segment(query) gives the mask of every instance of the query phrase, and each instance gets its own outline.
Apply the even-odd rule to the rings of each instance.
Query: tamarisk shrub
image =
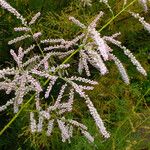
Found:
[[[2,106],[0,106],[0,112],[5,111],[11,104],[13,107],[14,113],[18,113],[19,109],[26,103],[25,97],[34,92],[33,98],[34,107],[30,113],[30,128],[32,133],[39,133],[46,130],[46,136],[52,136],[53,128],[57,126],[60,130],[62,142],[70,141],[70,139],[73,135],[74,128],[78,128],[81,132],[88,140],[90,142],[94,142],[94,137],[88,132],[88,128],[83,124],[74,119],[67,118],[67,113],[71,112],[73,108],[75,95],[78,94],[84,101],[100,132],[104,138],[109,138],[110,134],[106,129],[102,120],[90,98],[85,91],[92,90],[98,82],[82,77],[84,71],[88,78],[91,74],[91,71],[89,67],[89,64],[99,71],[100,75],[104,75],[109,73],[106,63],[108,61],[113,61],[121,75],[123,80],[127,84],[131,83],[125,68],[119,59],[113,52],[114,50],[111,46],[112,44],[120,48],[123,52],[131,61],[138,71],[145,76],[147,75],[145,70],[127,47],[123,46],[121,42],[117,38],[121,33],[118,31],[112,35],[108,36],[102,35],[97,28],[97,24],[100,18],[104,16],[104,12],[101,11],[90,24],[86,25],[82,23],[71,15],[68,19],[74,24],[81,28],[82,32],[77,36],[71,40],[61,39],[41,39],[42,35],[42,32],[33,32],[32,28],[41,14],[40,12],[34,15],[30,21],[28,21],[14,8],[5,0],[0,0],[0,6],[14,15],[21,23],[19,27],[15,27],[13,31],[20,33],[20,36],[16,37],[8,42],[9,45],[18,44],[22,41],[26,42],[29,38],[34,43],[27,48],[19,47],[17,51],[12,49],[9,51],[16,64],[14,67],[5,68],[0,70],[0,90],[5,90],[7,95],[14,91],[14,96]],[[69,70],[70,65],[68,61],[70,57],[77,53],[79,53],[78,67],[79,77],[73,73],[68,75],[67,70]],[[44,104],[50,99],[52,90],[57,84],[61,85],[58,93],[53,103]],[[141,18],[140,15],[130,11],[130,14],[140,21],[146,30],[150,31],[150,25],[144,21],[144,18]],[[66,60],[59,64],[54,63],[53,58],[55,57],[62,61],[62,57]],[[107,0],[101,0],[100,2],[105,3],[113,14],[113,12]],[[84,5],[92,5],[92,1],[88,0],[82,0]],[[145,10],[147,11],[146,1],[140,1],[144,6]],[[35,49],[39,49],[40,53],[33,53]],[[67,94],[69,97],[64,100],[63,95]],[[127,1],[124,1],[124,5],[127,5]]]

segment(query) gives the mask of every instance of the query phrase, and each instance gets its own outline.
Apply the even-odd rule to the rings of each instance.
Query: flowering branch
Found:
[[[91,143],[95,140],[88,131],[86,126],[74,120],[67,119],[66,114],[71,112],[73,107],[75,94],[76,93],[80,95],[80,97],[84,99],[88,109],[96,124],[100,132],[105,138],[109,138],[110,134],[106,129],[102,120],[90,98],[85,91],[88,90],[93,90],[94,85],[98,84],[97,82],[86,78],[75,76],[71,76],[66,73],[66,71],[70,66],[69,61],[75,54],[79,52],[78,72],[81,74],[85,70],[86,75],[90,77],[90,70],[88,64],[90,64],[99,71],[102,76],[109,72],[105,63],[107,61],[114,61],[125,83],[129,85],[129,78],[126,71],[121,62],[113,53],[113,49],[108,45],[111,43],[119,47],[136,67],[139,72],[146,76],[147,74],[145,70],[131,52],[116,39],[121,33],[117,33],[110,36],[103,36],[99,33],[105,28],[124,11],[138,0],[134,0],[120,11],[120,12],[111,18],[99,31],[96,29],[96,25],[99,20],[104,14],[102,11],[98,14],[94,20],[87,26],[82,23],[73,17],[68,18],[83,30],[83,33],[71,40],[57,39],[50,39],[40,40],[41,32],[32,32],[32,26],[40,16],[40,11],[28,22],[20,14],[20,13],[4,0],[0,0],[0,5],[5,9],[21,20],[22,26],[13,28],[15,32],[25,32],[25,34],[14,39],[8,42],[9,45],[31,38],[37,43],[32,45],[25,49],[20,46],[17,53],[13,50],[9,50],[16,64],[16,67],[4,69],[0,70],[0,90],[5,90],[7,95],[14,91],[14,97],[5,103],[7,104],[0,107],[0,111],[4,111],[8,106],[13,105],[15,115],[7,125],[0,131],[0,135],[2,135],[8,127],[12,124],[22,111],[30,102],[34,100],[34,109],[37,112],[30,111],[30,128],[32,133],[45,131],[44,121],[49,122],[46,126],[46,132],[47,136],[50,136],[56,122],[61,133],[62,142],[70,141],[70,139],[73,135],[73,127],[79,128],[81,132]],[[58,81],[61,86],[58,94],[53,104],[47,104],[47,108],[43,107],[43,99],[50,100],[51,93]],[[131,13],[136,19],[137,17],[147,30],[149,26],[138,14]],[[37,44],[41,54],[29,56],[28,54],[35,48]],[[52,57],[56,57],[60,59],[67,57],[61,64],[54,64],[52,61]],[[30,95],[31,92],[35,92],[26,103],[24,99],[25,95]],[[49,45],[42,50],[40,43]],[[66,101],[63,96],[65,92],[69,93]],[[109,8],[111,10],[110,6],[108,5],[108,1],[102,1],[101,2],[105,3]],[[36,121],[35,114],[38,116]],[[45,83],[41,82],[41,78]],[[60,52],[61,48],[64,50]],[[43,93],[44,97],[41,96]]]

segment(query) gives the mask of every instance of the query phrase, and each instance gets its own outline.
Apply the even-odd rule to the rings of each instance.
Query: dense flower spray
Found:
[[[129,84],[129,79],[126,70],[120,60],[113,53],[114,49],[110,47],[110,43],[119,47],[123,52],[131,61],[136,67],[139,72],[146,76],[146,72],[139,62],[127,48],[121,44],[122,43],[116,39],[122,33],[118,32],[110,36],[102,36],[96,28],[97,22],[105,14],[101,11],[89,25],[85,25],[73,17],[69,17],[69,20],[81,28],[83,32],[72,40],[58,39],[47,39],[41,40],[42,32],[32,32],[32,26],[40,16],[41,13],[39,11],[28,23],[20,13],[4,0],[0,0],[0,6],[8,11],[21,20],[21,26],[14,28],[14,31],[19,32],[24,34],[9,41],[8,44],[11,45],[28,39],[33,40],[35,44],[31,45],[27,48],[19,47],[17,53],[11,48],[10,53],[16,64],[16,66],[7,68],[0,70],[0,90],[5,90],[7,95],[14,91],[14,97],[7,101],[5,105],[0,106],[0,112],[6,110],[11,105],[13,105],[14,113],[17,113],[22,105],[24,105],[25,97],[31,95],[34,91],[34,107],[30,114],[30,128],[32,133],[43,132],[41,131],[46,130],[46,135],[50,137],[56,124],[60,131],[63,142],[70,141],[70,139],[73,135],[74,128],[78,128],[81,132],[90,142],[94,142],[94,137],[88,132],[88,128],[83,124],[73,119],[67,118],[67,114],[72,111],[74,103],[74,99],[77,94],[83,99],[95,123],[103,137],[108,138],[110,137],[110,133],[106,129],[102,120],[90,98],[85,91],[93,90],[94,86],[98,84],[97,82],[83,77],[67,74],[70,64],[65,62],[58,64],[52,64],[52,58],[56,57],[60,59],[71,55],[77,51],[79,52],[78,71],[81,76],[84,70],[87,76],[91,76],[91,71],[88,64],[90,64],[100,72],[100,76],[109,73],[106,63],[108,61],[113,61],[117,67],[125,83]],[[52,90],[56,87],[58,82],[60,86],[58,94],[52,103],[43,104],[45,98],[46,101],[50,99]],[[133,16],[139,20],[148,31],[150,31],[150,25],[147,23],[137,14],[130,12]],[[42,54],[33,54],[33,50],[38,48]],[[104,3],[111,9],[107,0],[100,0]],[[91,5],[91,1],[84,1],[86,4]],[[38,45],[43,43],[43,49]],[[65,93],[69,96],[64,99]],[[145,1],[140,1],[144,4],[145,4]],[[78,49],[74,48],[78,45]],[[33,55],[30,55],[31,51]],[[43,85],[43,79],[45,82]]]

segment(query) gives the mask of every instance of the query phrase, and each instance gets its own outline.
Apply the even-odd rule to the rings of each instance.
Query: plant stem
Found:
[[[138,0],[133,0],[130,4],[125,7],[117,14],[108,21],[99,31],[100,32],[105,28],[114,20],[123,12],[136,2]]]
[[[36,39],[33,38],[35,41],[43,57],[44,57],[44,54],[39,44]],[[33,33],[31,29],[30,32],[32,34],[32,38],[34,34]],[[27,27],[29,28],[28,25]]]
[[[29,100],[23,105],[22,106],[18,112],[9,122],[0,132],[0,137],[4,132],[5,130],[9,128],[9,127],[15,120],[20,114],[24,108],[28,105],[35,96],[35,94],[33,94]]]

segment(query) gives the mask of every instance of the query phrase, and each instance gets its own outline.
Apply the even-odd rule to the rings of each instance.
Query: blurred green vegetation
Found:
[[[108,63],[109,73],[108,75],[101,77],[97,71],[93,69],[92,74],[92,78],[98,81],[99,85],[95,87],[94,91],[90,92],[89,94],[100,115],[104,121],[107,128],[111,134],[111,138],[107,140],[101,137],[83,101],[76,97],[75,103],[73,111],[75,117],[80,120],[88,126],[90,132],[95,138],[94,144],[89,144],[85,138],[81,136],[79,131],[74,132],[74,136],[71,141],[71,143],[62,143],[58,129],[54,131],[51,137],[47,137],[45,133],[32,135],[29,130],[29,115],[30,107],[27,107],[4,134],[0,138],[0,150],[50,150],[48,149],[55,150],[150,150],[150,70],[150,34],[145,31],[139,23],[126,12],[124,12],[106,28],[102,31],[101,35],[110,35],[120,31],[122,34],[120,39],[124,45],[130,49],[148,72],[148,76],[146,78],[139,74],[130,62],[122,53],[121,50],[114,47],[115,54],[119,57],[128,71],[131,80],[131,84],[127,86],[123,82],[113,63]],[[79,28],[68,20],[68,16],[74,16],[86,24],[90,22],[100,10],[104,10],[105,14],[96,28],[100,29],[112,16],[107,7],[98,0],[93,0],[91,7],[83,7],[80,0],[7,0],[22,14],[29,19],[40,10],[42,15],[39,21],[37,22],[34,30],[42,31],[43,35],[42,38],[60,38],[71,39],[81,32]],[[3,67],[9,65],[10,61],[9,49],[14,48],[18,48],[17,44],[12,47],[7,45],[8,41],[16,36],[16,33],[12,31],[14,27],[19,26],[19,22],[16,18],[6,11],[0,9],[0,66]],[[2,129],[10,120],[13,116],[12,108],[0,114],[0,129]],[[116,15],[122,8],[122,1],[118,0],[112,0],[110,4]],[[129,8],[135,12],[139,12],[145,16],[147,21],[150,21],[150,11],[146,15],[137,3],[136,4]],[[2,90],[0,93],[0,105],[2,105],[11,95],[6,96]],[[77,62],[73,59],[71,63],[77,66]],[[24,46],[29,43],[20,43]]]

